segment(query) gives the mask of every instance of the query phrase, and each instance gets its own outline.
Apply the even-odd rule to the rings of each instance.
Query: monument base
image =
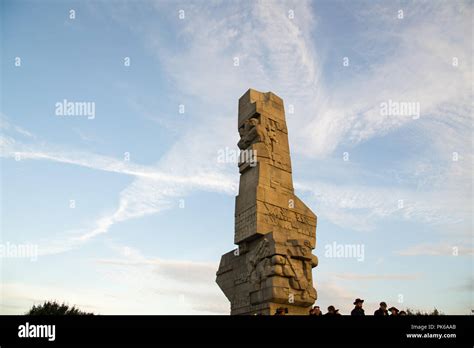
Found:
[[[278,308],[287,308],[289,312],[284,315],[308,315],[310,310],[313,306],[304,307],[287,304],[275,303],[269,302],[271,303],[265,303],[258,305],[240,308],[231,311],[231,315],[274,315]]]

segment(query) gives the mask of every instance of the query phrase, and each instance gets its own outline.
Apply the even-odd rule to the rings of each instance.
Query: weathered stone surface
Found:
[[[316,243],[316,231],[317,217],[294,193],[292,178],[292,172],[287,129],[283,102],[281,98],[270,92],[264,93],[249,89],[239,100],[238,130],[241,138],[238,144],[241,151],[241,158],[239,162],[240,182],[235,208],[235,228],[234,243],[238,245],[237,249],[223,255],[217,273],[217,283],[231,303],[231,314],[274,314],[278,307],[287,307],[290,314],[301,314],[306,315],[317,297],[312,278],[312,268],[317,266],[318,260],[312,253]]]

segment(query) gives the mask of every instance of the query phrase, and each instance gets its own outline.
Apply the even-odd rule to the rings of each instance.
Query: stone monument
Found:
[[[241,150],[239,160],[240,184],[235,206],[235,230],[234,241],[238,248],[223,255],[220,262],[216,281],[230,302],[232,315],[274,314],[277,308],[283,307],[288,309],[288,314],[307,315],[317,296],[312,279],[312,268],[318,265],[318,258],[311,253],[316,243],[316,227],[317,217],[294,193],[288,137],[283,100],[271,92],[265,93],[250,89],[239,99],[238,114],[238,129],[240,136],[238,146]]]

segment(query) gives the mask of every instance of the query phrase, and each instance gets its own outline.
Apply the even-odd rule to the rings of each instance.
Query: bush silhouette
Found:
[[[83,312],[74,306],[70,307],[64,303],[60,304],[55,301],[48,301],[38,306],[34,305],[25,315],[95,315],[92,313]]]
[[[407,315],[433,315],[437,316],[439,315],[443,315],[443,313],[440,313],[435,307],[434,310],[431,312],[425,312],[418,310],[416,310],[408,308],[407,309],[406,311]]]

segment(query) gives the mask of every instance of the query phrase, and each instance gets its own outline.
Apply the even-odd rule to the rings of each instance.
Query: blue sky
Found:
[[[397,307],[429,310],[435,307],[447,314],[468,314],[473,307],[472,182],[472,1],[395,2],[391,1],[180,1],[2,1],[1,184],[1,245],[33,245],[38,247],[38,259],[1,256],[0,314],[18,314],[47,299],[58,299],[101,314],[228,314],[229,304],[214,282],[220,255],[232,249],[234,202],[239,177],[236,163],[218,161],[218,151],[237,148],[237,100],[249,88],[276,93],[285,101],[296,193],[318,216],[316,254],[321,262],[313,273],[322,309],[332,304],[347,314],[355,297],[362,297],[370,314],[381,300]],[[95,103],[95,117],[55,115],[55,104],[64,100]],[[389,102],[413,102],[420,106],[420,116],[381,113],[381,103]],[[325,252],[332,244],[364,246],[364,260],[351,257],[330,258]]]

